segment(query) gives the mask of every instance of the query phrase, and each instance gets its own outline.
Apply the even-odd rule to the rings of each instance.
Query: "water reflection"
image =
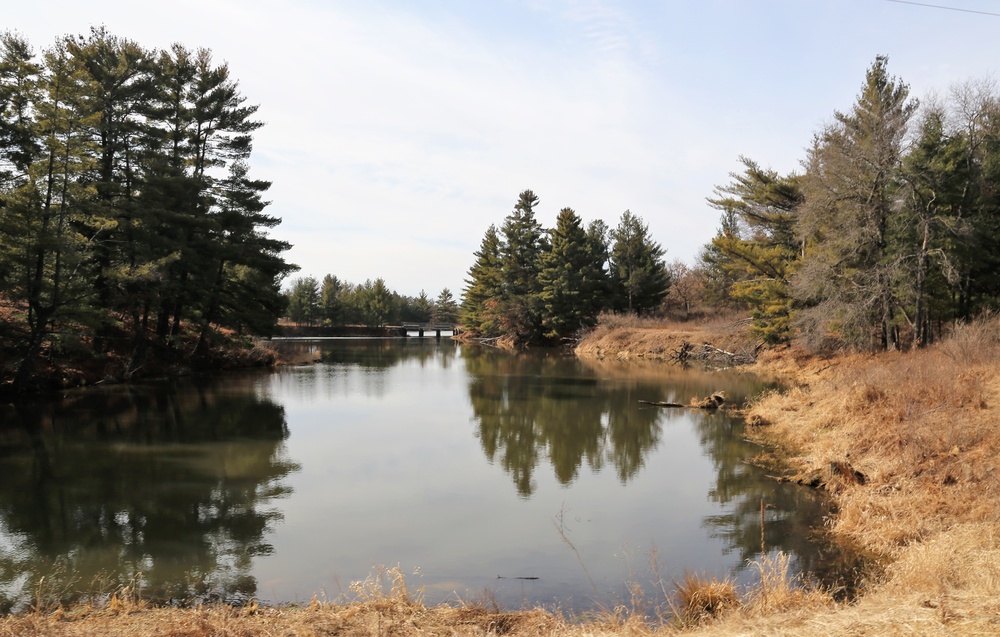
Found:
[[[42,575],[49,582],[77,578],[65,591],[91,591],[94,576],[121,583],[141,571],[148,598],[184,600],[257,596],[269,602],[307,601],[313,594],[340,590],[368,575],[373,564],[401,564],[407,573],[418,567],[430,603],[481,594],[485,588],[504,606],[547,604],[583,610],[620,599],[630,570],[621,562],[622,547],[659,548],[669,565],[664,578],[680,578],[687,569],[725,575],[761,552],[761,501],[765,501],[764,548],[792,552],[800,568],[823,572],[831,557],[809,532],[824,509],[808,490],[776,482],[743,461],[760,451],[742,440],[742,425],[723,414],[649,407],[638,400],[680,402],[724,388],[736,404],[763,388],[752,376],[699,372],[662,365],[619,365],[577,360],[554,352],[517,355],[429,339],[284,342],[299,360],[320,362],[267,372],[85,390],[51,402],[0,408],[0,610],[27,601]],[[497,574],[539,576],[539,580],[497,580]],[[579,553],[568,548],[559,532],[567,533]]]
[[[263,536],[282,517],[271,501],[288,493],[281,480],[298,467],[283,454],[283,442],[289,434],[283,408],[262,397],[234,376],[214,379],[202,378],[152,386],[136,386],[73,393],[65,401],[1,407],[0,468],[5,480],[0,493],[0,588],[0,608],[7,610],[28,600],[44,575],[53,594],[72,598],[76,591],[108,590],[142,572],[144,596],[165,600],[254,597],[257,585],[251,573],[252,559],[272,551]]]
[[[819,575],[827,583],[842,585],[852,579],[849,574],[860,567],[860,560],[819,544],[814,526],[826,512],[827,502],[815,492],[773,479],[745,461],[760,451],[743,438],[743,423],[724,412],[693,410],[666,411],[639,405],[638,400],[680,402],[725,388],[737,404],[764,387],[749,377],[676,370],[667,366],[623,367],[595,362],[583,363],[552,355],[511,357],[496,351],[474,349],[462,351],[469,374],[469,394],[484,455],[509,473],[520,496],[530,498],[534,489],[533,473],[546,455],[559,483],[569,485],[585,465],[597,473],[609,462],[623,485],[635,477],[660,443],[665,425],[678,418],[689,422],[697,434],[705,456],[709,459],[716,475],[706,497],[719,505],[719,513],[704,517],[703,525],[745,564],[762,553],[780,550],[798,557],[798,569]],[[684,474],[674,478],[684,482]]]
[[[584,463],[594,471],[600,471],[607,460],[613,464],[620,480],[625,483],[642,467],[644,454],[655,447],[659,440],[659,413],[651,409],[638,410],[630,388],[614,391],[599,387],[597,378],[570,374],[573,363],[560,355],[524,355],[517,357],[491,350],[467,348],[461,353],[469,376],[468,389],[478,436],[488,461],[498,463],[512,478],[521,497],[530,497],[535,488],[532,476],[542,454],[546,454],[559,482],[566,485],[575,479]],[[662,388],[651,389],[649,395],[662,393]]]

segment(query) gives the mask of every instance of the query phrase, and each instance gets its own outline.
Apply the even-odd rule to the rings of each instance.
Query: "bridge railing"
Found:
[[[416,331],[419,337],[423,337],[426,332],[434,332],[435,337],[440,338],[443,332],[450,332],[454,335],[459,333],[460,329],[457,324],[443,323],[403,323],[399,328],[403,336],[409,336],[409,332]]]

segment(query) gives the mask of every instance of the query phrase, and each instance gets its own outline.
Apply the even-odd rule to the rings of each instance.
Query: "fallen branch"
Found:
[[[718,391],[703,399],[692,398],[690,404],[684,404],[669,402],[654,401],[638,400],[639,403],[646,404],[653,406],[669,408],[683,408],[713,410],[722,407],[725,401],[725,391]]]
[[[645,404],[658,407],[682,408],[686,408],[693,407],[690,405],[686,405],[678,403],[666,402],[654,401],[638,400],[639,403]]]
[[[697,361],[705,365],[722,366],[733,366],[750,364],[756,361],[757,354],[763,345],[762,341],[744,348],[737,352],[730,352],[706,343],[696,346],[685,341],[681,343],[680,347],[670,355],[669,359],[682,364],[687,364],[692,361]]]

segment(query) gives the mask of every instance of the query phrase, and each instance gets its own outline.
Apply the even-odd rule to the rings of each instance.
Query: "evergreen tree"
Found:
[[[669,288],[669,281],[664,260],[664,249],[650,238],[647,225],[637,216],[626,210],[617,226],[611,233],[613,241],[610,255],[612,284],[615,297],[615,310],[643,314],[651,312],[659,306]]]
[[[1000,299],[1000,101],[993,80],[968,82],[953,89],[950,121],[946,129],[943,149],[946,156],[932,162],[931,167],[944,169],[948,182],[947,190],[949,200],[940,209],[948,220],[947,265],[949,293],[954,304],[954,312],[959,318],[968,319],[987,309],[995,307]]]
[[[116,327],[116,310],[122,310],[127,301],[125,287],[144,238],[135,230],[141,222],[135,194],[141,190],[141,145],[147,134],[148,123],[144,115],[153,93],[149,53],[134,41],[110,34],[104,27],[93,27],[88,36],[63,38],[65,49],[77,70],[87,96],[82,114],[95,151],[95,157],[83,179],[94,186],[96,193],[90,205],[89,215],[102,221],[94,245],[94,286],[98,299],[97,306],[105,311],[103,325],[98,329],[94,347],[99,351],[107,347],[107,339]]]
[[[421,290],[419,296],[414,300],[413,307],[413,316],[411,320],[421,323],[431,322],[434,307],[433,303],[424,290]]]
[[[302,277],[293,281],[290,289],[287,294],[287,314],[290,320],[298,324],[313,325],[321,316],[320,295],[318,283],[313,277]]]
[[[21,159],[30,159],[22,176],[4,198],[4,234],[21,245],[11,252],[16,257],[8,263],[13,266],[10,294],[27,305],[25,346],[15,381],[17,389],[27,385],[44,342],[48,341],[56,324],[62,321],[92,323],[97,313],[91,297],[93,290],[88,284],[89,264],[95,249],[95,239],[112,224],[97,214],[88,214],[89,203],[94,197],[94,189],[80,181],[90,163],[93,148],[86,135],[87,117],[81,114],[85,96],[81,91],[81,82],[63,46],[58,42],[44,57],[45,66],[39,68],[32,102],[21,106],[30,107],[34,120],[31,131],[36,135],[33,154],[23,153]]]
[[[711,257],[724,273],[724,280],[728,282],[728,294],[751,309],[754,331],[768,343],[785,342],[789,337],[793,304],[789,288],[789,276],[799,258],[800,247],[795,235],[796,211],[803,199],[796,176],[781,177],[775,171],[762,169],[757,163],[745,157],[740,157],[746,170],[731,175],[733,182],[715,189],[716,197],[707,200],[711,206],[722,211],[729,224],[712,239]]]
[[[33,117],[33,107],[40,95],[38,86],[41,69],[34,59],[34,53],[30,44],[22,37],[12,32],[0,33],[0,184],[5,188],[15,187],[17,179],[25,177],[30,164],[40,150]]]
[[[217,324],[239,329],[249,325],[255,333],[271,331],[281,313],[282,299],[279,286],[282,279],[298,268],[283,261],[279,255],[290,248],[290,244],[270,238],[262,229],[274,227],[281,220],[263,213],[268,204],[260,195],[270,187],[270,182],[248,179],[248,166],[243,160],[231,163],[229,177],[217,184],[210,232],[208,238],[213,247],[209,261],[213,269],[202,275],[207,284],[199,310],[202,326],[200,343],[204,344],[211,326]],[[250,277],[255,283],[254,287],[247,288],[245,278],[252,271],[259,275]],[[316,319],[322,321],[322,314]]]
[[[903,137],[917,104],[908,100],[909,87],[887,73],[887,58],[879,56],[869,69],[854,107],[847,113],[835,112],[835,122],[818,137],[810,153],[803,185],[805,199],[797,219],[798,234],[805,242],[803,263],[794,278],[796,295],[810,307],[803,311],[803,326],[813,337],[822,338],[833,328],[849,344],[876,349],[893,349],[898,341],[897,314],[900,308],[896,292],[900,278],[906,275],[895,230],[899,220],[900,167]]]
[[[437,298],[433,306],[432,322],[436,324],[453,324],[457,322],[458,318],[458,305],[454,298],[452,293],[448,288],[444,288]]]
[[[500,325],[498,308],[503,289],[501,256],[502,244],[495,226],[491,225],[487,230],[482,240],[480,248],[475,254],[476,260],[469,271],[460,312],[460,320],[464,330],[471,334],[489,337],[499,336]]]
[[[337,325],[341,324],[342,318],[342,303],[340,298],[340,293],[342,289],[342,284],[337,277],[330,274],[325,275],[321,285],[321,321],[325,324]]]
[[[723,210],[720,219],[720,226],[714,238],[699,252],[697,267],[705,274],[704,299],[711,306],[717,308],[747,309],[745,302],[734,295],[734,287],[739,279],[739,270],[733,258],[726,254],[720,247],[725,242],[742,236],[735,210]]]
[[[378,278],[374,281],[366,281],[362,287],[361,301],[365,324],[372,327],[381,327],[385,325],[392,315],[393,311],[392,295],[386,286],[383,278]]]
[[[588,285],[590,292],[590,304],[589,313],[596,317],[601,312],[610,307],[612,294],[610,273],[608,269],[610,257],[610,251],[609,238],[610,230],[603,220],[593,220],[587,227],[586,245],[589,258],[588,273],[591,278]]]
[[[516,344],[527,344],[537,341],[541,333],[541,307],[539,296],[541,286],[538,278],[541,256],[548,248],[542,227],[535,218],[534,209],[540,200],[530,189],[521,193],[512,213],[506,218],[501,230],[503,241],[500,254],[502,294],[499,300],[500,331],[514,339]]]
[[[593,300],[603,283],[603,273],[598,271],[581,218],[570,208],[563,208],[558,215],[556,228],[551,233],[551,249],[541,256],[539,279],[541,288],[539,298],[542,304],[542,323],[543,337],[550,339],[558,339],[572,334],[585,327],[592,326],[596,321]]]
[[[96,351],[104,350],[130,329],[134,354],[127,368],[141,366],[149,315],[155,315],[160,338],[179,333],[182,319],[200,327],[199,346],[205,346],[218,327],[267,332],[284,309],[278,284],[293,268],[280,255],[290,247],[266,234],[279,220],[264,213],[268,182],[249,178],[251,135],[260,125],[251,118],[257,107],[246,106],[225,65],[213,66],[207,49],[192,54],[177,44],[168,52],[151,51],[98,27],[85,36],[62,36],[37,61],[25,40],[7,33],[0,37],[0,275],[0,297],[15,310],[8,321],[20,337],[18,385],[22,386],[43,343],[58,343],[56,325],[71,324],[78,340],[90,339]]]

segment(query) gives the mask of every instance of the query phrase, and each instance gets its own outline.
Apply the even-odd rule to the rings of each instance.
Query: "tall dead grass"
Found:
[[[835,496],[838,512],[830,528],[834,535],[883,557],[887,570],[850,614],[854,622],[881,624],[888,634],[1000,634],[1000,552],[1000,505],[1000,367],[1000,316],[989,315],[955,328],[947,340],[921,351],[874,356],[850,355],[827,359],[787,355],[775,367],[788,376],[790,364],[797,382],[791,389],[762,396],[747,410],[753,436],[790,450],[799,481],[823,485]],[[985,624],[991,626],[990,632],[979,633]]]
[[[792,447],[798,455],[792,459],[803,477],[822,482],[837,495],[840,510],[833,531],[879,554],[890,555],[898,548],[941,532],[958,523],[1000,523],[1000,510],[990,496],[1000,490],[997,461],[1000,456],[1000,430],[997,426],[1000,373],[994,363],[1000,359],[999,319],[995,318],[973,329],[961,329],[949,340],[923,351],[872,356],[852,355],[835,362],[815,361],[801,371],[809,384],[759,399],[749,410],[750,422],[775,423],[773,427],[756,428],[757,436]],[[858,472],[864,481],[845,479],[831,468],[847,466]]]
[[[753,346],[753,340],[749,333],[749,322],[745,320],[730,320],[731,317],[717,317],[710,320],[690,321],[672,321],[661,318],[605,313],[600,316],[598,324],[584,337],[574,351],[580,358],[630,360],[669,360],[685,342],[697,345],[708,343],[723,350],[736,351]]]

